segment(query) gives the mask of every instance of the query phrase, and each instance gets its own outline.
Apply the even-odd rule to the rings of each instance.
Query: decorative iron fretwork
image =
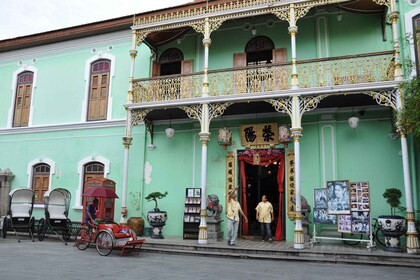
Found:
[[[143,30],[136,30],[136,45],[140,45],[144,40],[150,32],[151,31]]]
[[[225,20],[225,19],[218,18],[214,18],[209,20],[209,35],[214,31],[218,29],[222,24]],[[206,36],[205,31],[205,20],[201,20],[203,21],[198,21],[192,24],[191,25],[191,26],[196,32],[201,33],[205,36]]]
[[[326,93],[325,95],[309,96],[299,97],[300,99],[300,115],[302,116],[304,112],[308,112],[313,110],[316,109],[321,100],[328,96]]]
[[[227,3],[211,5],[208,7],[192,8],[181,11],[177,11],[173,12],[156,14],[151,16],[141,17],[134,20],[132,28],[135,30],[142,30],[142,32],[147,33],[196,25],[204,19],[208,17],[211,22],[210,30],[213,31],[219,28],[220,24],[224,21],[228,20],[255,16],[272,13],[276,13],[284,10],[288,10],[289,4],[281,3],[284,1],[262,0],[238,0]],[[304,16],[311,7],[327,5],[336,3],[345,2],[344,0],[314,0],[312,1],[295,4],[295,14],[296,19]],[[138,39],[138,43],[142,41]],[[203,28],[199,27],[200,31]]]
[[[390,7],[390,2],[394,0],[374,0],[372,1],[379,5],[384,5],[388,7]]]
[[[144,118],[144,122],[146,130],[146,131],[150,133],[152,140],[153,138],[153,125],[152,121],[151,121],[145,117]],[[152,142],[153,144],[153,139]]]
[[[291,118],[292,116],[292,112],[293,98],[291,97],[287,98],[281,99],[269,99],[265,101],[269,103],[275,108],[275,110],[278,112],[287,113]]]
[[[144,109],[140,110],[132,110],[131,113],[131,125],[134,126],[140,124],[140,123],[145,121],[146,115],[153,109]]]
[[[208,109],[209,111],[208,116],[208,121],[210,121],[214,118],[223,115],[224,111],[233,103],[227,102],[225,103],[212,103],[208,104]],[[185,111],[189,118],[196,119],[200,121],[201,123],[202,118],[203,108],[203,104],[199,104],[197,105],[185,106],[181,106],[180,108]]]
[[[310,5],[306,6],[298,7],[291,3],[290,8],[286,8],[280,10],[274,11],[273,10],[273,14],[277,16],[280,20],[288,21],[290,26],[295,26],[296,23],[298,19],[304,17],[308,12],[314,5]],[[294,13],[294,17],[292,20],[291,13],[290,15],[292,8]]]
[[[296,202],[295,195],[296,197],[295,175],[295,159],[294,152],[293,150],[289,150],[286,158],[287,170],[286,176],[287,180],[287,185],[288,201],[287,205],[288,209],[288,215],[289,219],[295,219],[296,215],[296,207],[295,200]]]
[[[394,80],[394,64],[392,60],[393,52],[382,52],[363,56],[352,56],[323,59],[319,61],[303,62],[297,62],[300,88],[324,87],[329,86],[388,81]],[[268,93],[283,90],[290,89],[291,65],[281,64],[257,67],[249,67],[219,71],[208,71],[208,96],[224,96],[236,94]],[[195,73],[190,75],[175,75],[168,77],[157,77],[133,81],[133,103],[175,100],[201,97],[204,73]]]
[[[364,92],[364,94],[371,96],[379,105],[391,107],[392,109],[397,110],[397,97],[398,99],[397,93],[398,95],[397,89],[392,89],[392,90],[376,92],[373,91],[369,92]]]

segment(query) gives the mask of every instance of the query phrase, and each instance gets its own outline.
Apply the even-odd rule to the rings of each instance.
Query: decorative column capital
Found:
[[[134,49],[130,50],[130,55],[132,59],[135,59],[137,55],[138,51]]]
[[[204,46],[207,47],[209,47],[211,44],[212,40],[209,38],[204,38],[202,41]]]
[[[212,135],[208,132],[201,132],[199,133],[200,139],[203,145],[207,145],[207,144],[210,140],[210,135]]]
[[[388,16],[391,21],[397,21],[399,17],[399,13],[398,11],[395,11],[391,12]]]
[[[289,34],[294,36],[295,35],[298,33],[298,28],[295,24],[295,26],[291,26],[288,28]]]
[[[298,142],[300,137],[302,137],[303,128],[301,127],[294,127],[290,129],[292,137],[293,137],[295,142]]]
[[[126,149],[128,149],[132,142],[133,137],[132,139],[132,137],[127,137],[125,136],[121,139],[123,139],[123,144]]]

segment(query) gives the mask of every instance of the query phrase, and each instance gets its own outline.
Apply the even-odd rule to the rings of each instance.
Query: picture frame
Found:
[[[351,211],[370,211],[370,192],[369,183],[367,182],[351,182],[350,185],[350,195],[351,207]]]
[[[365,234],[369,234],[370,230],[370,212],[368,211],[356,211],[351,213],[351,223],[352,233]]]
[[[194,197],[194,189],[192,188],[188,188],[187,191],[187,196],[190,197]]]
[[[326,209],[327,207],[327,189],[325,188],[322,188],[318,189],[314,189],[314,208],[321,208]]]
[[[314,208],[314,220],[313,218],[314,224],[337,224],[337,215],[332,215],[328,214],[328,210],[325,208]]]
[[[194,197],[201,197],[201,189],[199,188],[195,188],[194,191]]]
[[[350,214],[350,205],[349,184],[349,180],[337,180],[335,181],[327,181],[327,196],[328,214]]]
[[[338,232],[347,233],[351,233],[352,225],[352,216],[350,215],[338,215]]]

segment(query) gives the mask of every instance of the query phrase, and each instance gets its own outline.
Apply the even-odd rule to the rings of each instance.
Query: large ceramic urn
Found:
[[[391,252],[402,252],[402,249],[400,247],[400,237],[406,233],[407,227],[405,218],[401,216],[389,215],[380,215],[378,219],[379,226],[381,230],[385,237],[385,243],[387,247],[383,250]]]
[[[149,224],[153,227],[153,234],[151,238],[159,239],[163,239],[164,237],[162,234],[162,227],[166,224],[167,216],[167,212],[165,211],[161,211],[158,209],[154,209],[153,211],[149,211],[147,215],[147,219]]]

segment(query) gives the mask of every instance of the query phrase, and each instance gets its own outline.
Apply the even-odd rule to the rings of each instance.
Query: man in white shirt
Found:
[[[265,241],[272,241],[271,223],[274,219],[273,208],[272,204],[267,200],[267,196],[263,194],[262,199],[262,201],[257,205],[256,210],[256,218],[260,223],[262,240]]]
[[[228,239],[227,244],[230,246],[236,246],[236,240],[238,232],[239,224],[239,214],[241,214],[245,220],[246,223],[248,223],[248,219],[247,218],[244,214],[239,203],[236,199],[236,196],[235,191],[238,187],[236,189],[229,193],[228,197],[228,201],[226,211],[226,215],[228,219]]]

